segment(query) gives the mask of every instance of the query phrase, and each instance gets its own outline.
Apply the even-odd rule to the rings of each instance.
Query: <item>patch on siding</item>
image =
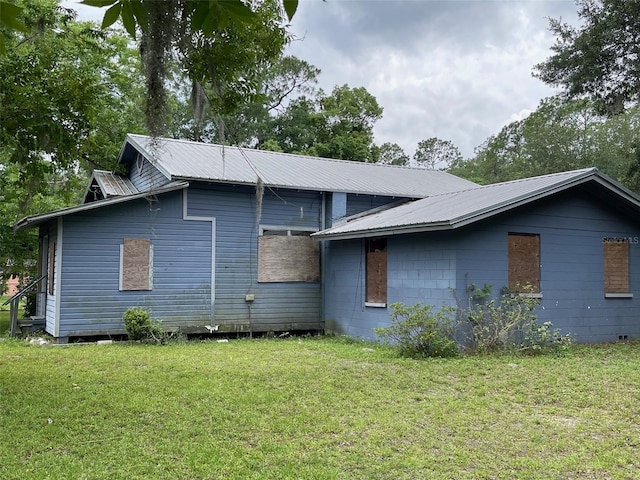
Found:
[[[258,282],[318,282],[320,278],[319,243],[307,236],[275,236],[258,236]]]

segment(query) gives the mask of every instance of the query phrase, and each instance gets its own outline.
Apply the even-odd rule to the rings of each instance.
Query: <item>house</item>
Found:
[[[40,242],[38,263],[40,276],[45,275],[37,297],[47,332],[62,342],[78,337],[124,334],[122,315],[129,307],[144,307],[168,330],[180,330],[186,333],[211,332],[252,332],[325,330],[323,271],[328,258],[324,251],[326,243],[313,240],[309,235],[333,226],[337,220],[373,209],[386,208],[420,198],[469,188],[476,185],[444,172],[325,159],[128,134],[117,160],[126,172],[125,176],[96,170],[89,182],[82,205],[22,219],[14,229],[38,228]]]
[[[540,303],[536,311],[539,322],[550,321],[564,333],[572,333],[579,342],[606,342],[640,337],[640,198],[596,169],[585,169],[437,194],[390,209],[348,219],[313,235],[326,244],[326,263],[324,272],[325,317],[327,330],[358,337],[373,338],[372,328],[389,325],[389,303],[448,305],[465,304],[468,286],[492,285],[496,294],[502,287],[529,284]]]
[[[145,307],[168,330],[180,330],[186,333],[216,332],[324,331],[374,339],[373,328],[389,325],[389,305],[395,302],[452,305],[465,301],[468,286],[491,284],[495,289],[518,284],[530,284],[541,303],[537,311],[540,321],[548,321],[585,343],[640,337],[639,300],[640,282],[640,198],[594,168],[484,186],[439,171],[358,163],[128,134],[118,159],[127,175],[95,170],[80,206],[25,218],[16,224],[15,229],[38,228],[40,241],[39,270],[45,277],[38,298],[48,332],[62,342],[74,337],[124,334],[122,315],[129,307]]]

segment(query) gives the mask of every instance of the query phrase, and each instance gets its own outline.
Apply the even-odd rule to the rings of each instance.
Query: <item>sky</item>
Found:
[[[539,105],[540,100],[558,92],[532,76],[533,67],[550,56],[554,38],[548,29],[550,17],[575,25],[579,24],[573,0],[300,0],[299,7],[291,23],[290,31],[294,38],[286,53],[307,61],[321,70],[317,85],[328,93],[337,85],[347,84],[350,88],[365,87],[383,109],[383,116],[374,127],[375,142],[379,145],[386,142],[398,143],[410,157],[415,152],[418,142],[433,137],[451,141],[466,158],[472,157],[475,149],[507,124],[524,118]],[[81,19],[102,20],[100,10],[67,1],[63,3],[77,9]]]

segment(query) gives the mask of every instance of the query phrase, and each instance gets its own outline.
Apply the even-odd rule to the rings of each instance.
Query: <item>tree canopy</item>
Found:
[[[254,4],[238,0],[192,0],[170,1],[144,0],[83,0],[84,4],[100,7],[107,7],[101,27],[107,28],[120,19],[128,33],[135,39],[140,32],[140,51],[146,79],[146,103],[145,114],[148,128],[154,136],[164,135],[169,124],[169,115],[167,87],[172,62],[177,62],[180,71],[188,77],[192,85],[191,96],[196,118],[202,118],[203,105],[208,102],[219,115],[232,111],[238,103],[257,91],[255,77],[261,63],[279,56],[288,40],[283,20],[292,18],[297,8],[298,0],[267,0]]]
[[[139,74],[137,53],[129,48],[127,38],[115,33],[108,34],[95,29],[91,24],[75,21],[72,11],[59,8],[56,1],[40,0],[23,4],[23,21],[27,32],[12,31],[5,37],[7,50],[0,58],[0,179],[0,268],[6,273],[23,273],[29,268],[35,246],[29,232],[14,237],[10,227],[19,217],[76,203],[86,180],[86,172],[94,168],[112,169],[126,132],[144,132],[137,100],[142,84],[136,80]]]
[[[544,62],[534,67],[534,75],[548,84],[563,87],[567,96],[573,98],[589,97],[594,103],[599,112],[610,115],[621,112],[627,102],[638,103],[640,90],[640,2],[627,0],[577,0],[578,14],[583,23],[579,28],[574,27],[557,19],[550,20],[550,29],[556,37],[556,43],[552,46],[553,55]]]
[[[482,184],[492,183],[569,170],[594,166],[634,190],[640,191],[640,185],[637,178],[637,157],[640,144],[640,106],[635,106],[614,117],[599,115],[590,101],[578,100],[567,102],[557,97],[552,97],[542,101],[538,109],[525,119],[508,125],[478,148],[475,157],[469,160],[455,162],[449,172]]]

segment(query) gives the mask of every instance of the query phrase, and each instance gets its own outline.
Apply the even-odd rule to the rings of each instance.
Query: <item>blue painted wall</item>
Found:
[[[387,241],[387,307],[374,307],[365,305],[365,261],[363,240],[344,240],[329,242],[327,246],[327,260],[325,302],[326,329],[331,332],[370,339],[374,339],[375,335],[372,329],[387,326],[390,320],[390,304],[400,302],[411,305],[419,302],[438,306],[455,304],[450,290],[456,287],[456,250],[450,234],[439,233],[435,235],[412,235],[389,237]]]
[[[358,213],[385,205],[400,200],[398,197],[378,196],[370,195],[347,194],[347,210],[346,212],[347,216],[353,215]]]
[[[579,342],[616,341],[621,334],[640,338],[640,244],[630,244],[630,286],[635,299],[604,299],[602,237],[640,237],[638,223],[621,215],[619,205],[608,205],[584,190],[577,189],[456,231],[424,233],[387,238],[388,268],[388,304],[395,302],[431,304],[435,306],[465,304],[468,284],[492,285],[496,294],[507,284],[507,236],[509,232],[539,234],[541,249],[541,289],[543,297],[536,313],[540,322],[550,321],[564,333],[572,333]],[[325,301],[325,315],[327,330],[365,338],[376,338],[371,329],[389,324],[390,308],[365,307],[364,245],[363,240],[340,240],[328,242]]]
[[[463,296],[467,284],[474,283],[480,286],[486,283],[493,285],[496,293],[507,283],[507,236],[508,232],[540,234],[540,240],[542,301],[537,313],[539,322],[550,321],[565,333],[572,333],[579,342],[600,342],[617,340],[619,335],[640,336],[640,244],[631,244],[629,248],[630,291],[635,295],[633,299],[604,298],[602,238],[607,237],[640,237],[640,230],[637,223],[623,216],[618,205],[607,205],[594,199],[592,195],[582,190],[576,190],[499,217],[462,232],[458,244],[458,280],[457,291]]]
[[[165,328],[205,325],[211,324],[211,223],[182,220],[182,191],[157,196],[158,201],[148,202],[143,199],[101,208],[64,218],[62,241],[63,253],[59,337],[104,333],[108,331],[114,333],[123,332],[122,315],[129,307],[143,307],[149,309],[153,317],[161,320]],[[149,291],[119,291],[120,265],[120,246],[125,238],[149,238],[153,247],[153,289]]]
[[[191,187],[188,194],[188,215],[216,217],[216,292],[215,322],[225,330],[280,331],[298,329],[322,329],[320,293],[320,282],[296,282],[258,283],[258,223],[256,219],[256,187],[197,184]],[[321,229],[322,194],[315,192],[265,189],[259,224],[295,228]],[[256,299],[251,303],[247,303],[244,297],[252,293]]]

